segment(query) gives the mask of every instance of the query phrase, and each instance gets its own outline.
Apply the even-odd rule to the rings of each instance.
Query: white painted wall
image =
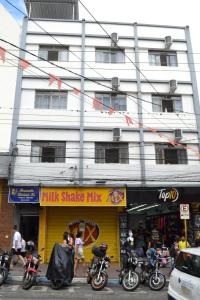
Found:
[[[14,101],[16,81],[17,72],[17,68],[12,65],[12,61],[9,60],[14,58],[6,52],[6,61],[4,62],[0,60],[0,113],[0,155],[4,152],[9,152],[10,141],[12,121]],[[0,3],[0,37],[17,45],[19,45],[20,28],[16,21]],[[8,177],[8,170],[9,156],[3,156],[5,157],[0,156],[0,173],[0,177]],[[18,52],[12,50],[15,49],[6,43],[0,42],[0,46],[14,54],[18,56]]]

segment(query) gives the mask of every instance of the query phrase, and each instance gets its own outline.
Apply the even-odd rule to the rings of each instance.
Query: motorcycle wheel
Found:
[[[149,285],[152,290],[157,291],[158,291],[164,288],[166,283],[166,279],[164,275],[162,273],[158,273],[156,279],[156,273],[152,273],[149,279]]]
[[[97,291],[101,290],[106,286],[108,279],[108,278],[107,274],[106,274],[102,272],[101,272],[99,276],[99,280],[98,277],[98,273],[95,274],[92,279],[91,283],[92,289]]]
[[[125,273],[122,280],[122,287],[125,289],[123,290],[130,291],[134,291],[138,286],[140,282],[139,277],[139,276],[136,272],[132,271],[131,273],[130,280],[129,282],[129,272]]]
[[[51,280],[50,285],[51,288],[55,290],[57,290],[61,288],[62,286],[63,288],[64,282],[63,280]]]
[[[4,283],[7,278],[8,274],[9,273],[5,271],[7,270],[1,268],[0,271],[0,286]]]
[[[23,282],[22,287],[24,290],[28,290],[29,289],[34,285],[36,281],[36,277],[34,273],[30,273],[26,271],[24,274],[23,278]]]

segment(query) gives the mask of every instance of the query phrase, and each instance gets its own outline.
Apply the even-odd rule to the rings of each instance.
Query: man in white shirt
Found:
[[[25,264],[25,262],[22,256],[21,255],[22,242],[22,238],[20,233],[17,229],[17,225],[14,225],[13,230],[14,231],[13,238],[12,250],[13,256],[16,255],[17,257],[17,258],[14,263],[14,264],[18,264],[17,263],[20,258],[20,260],[24,266]]]

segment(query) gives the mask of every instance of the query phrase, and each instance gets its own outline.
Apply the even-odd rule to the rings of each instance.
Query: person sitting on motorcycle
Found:
[[[27,255],[31,255],[33,256],[33,260],[35,265],[37,264],[39,259],[38,258],[37,259],[38,255],[35,251],[35,243],[31,240],[26,243]]]
[[[153,242],[149,242],[149,247],[146,253],[147,257],[147,260],[149,267],[153,268],[155,265],[156,255],[156,251],[154,247],[154,243]]]

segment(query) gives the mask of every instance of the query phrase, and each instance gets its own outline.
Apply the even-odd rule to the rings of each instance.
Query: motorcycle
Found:
[[[10,251],[2,251],[2,254],[0,256],[0,286],[5,282],[8,276],[9,271],[10,269],[10,265],[12,257],[12,255]]]
[[[139,276],[137,272],[135,270],[138,264],[138,260],[134,252],[132,251],[128,251],[127,249],[124,262],[119,274],[119,282],[126,291],[134,291],[138,286],[140,282]]]
[[[36,282],[37,273],[41,258],[41,256],[40,255],[34,256],[32,255],[34,254],[30,254],[26,256],[26,260],[25,269],[23,277],[23,281],[22,288],[25,290],[27,290],[31,288]]]
[[[141,269],[140,278],[140,283],[144,284],[146,281],[147,280],[151,289],[155,291],[158,291],[164,288],[166,283],[166,279],[165,275],[161,272],[159,270],[160,263],[160,259],[159,255],[155,255],[155,257],[150,261],[152,262],[144,261],[145,260],[139,261],[139,263],[138,264]]]
[[[106,271],[109,265],[111,257],[106,256],[107,244],[103,244],[99,247],[94,247],[92,248],[92,252],[94,255],[91,265],[88,269],[87,272],[87,283],[91,284],[92,288],[92,289],[97,290],[97,291],[102,289],[106,286],[108,279],[108,275]]]

